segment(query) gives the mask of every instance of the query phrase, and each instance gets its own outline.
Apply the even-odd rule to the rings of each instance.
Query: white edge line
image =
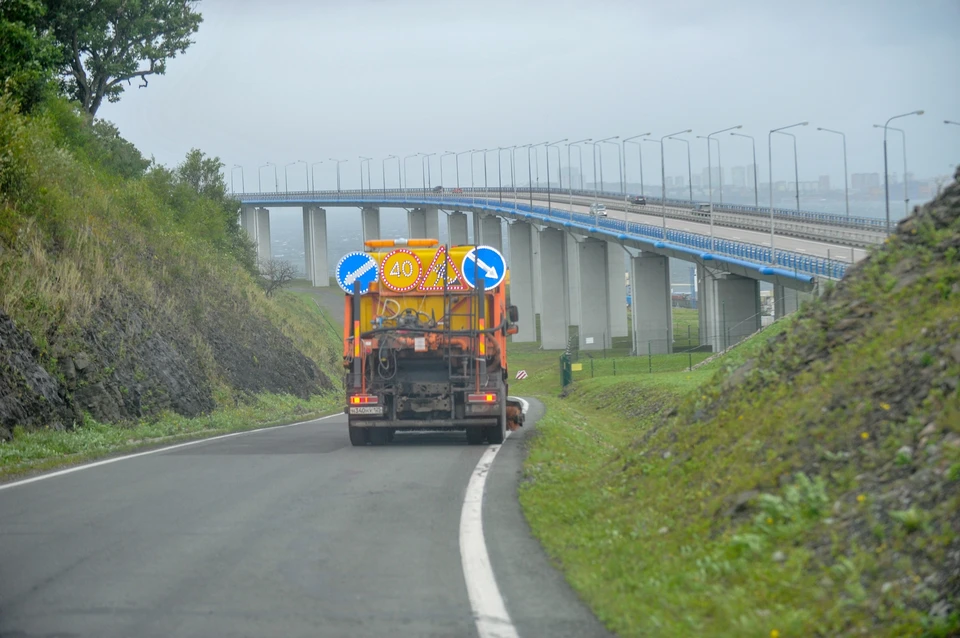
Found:
[[[502,445],[491,445],[484,452],[477,464],[467,485],[461,514],[459,538],[462,568],[479,638],[519,638],[497,585],[488,553],[483,530],[482,511],[485,482],[494,460]],[[520,401],[524,414],[530,409],[528,402],[518,397],[508,397]],[[506,437],[512,433],[507,430]]]
[[[69,474],[83,470],[110,464],[121,461],[168,451],[218,440],[260,432],[297,426],[338,416],[343,413],[338,413],[314,419],[287,424],[271,426],[199,439],[145,451],[102,460],[68,468],[5,484],[0,484],[0,491],[7,489]]]

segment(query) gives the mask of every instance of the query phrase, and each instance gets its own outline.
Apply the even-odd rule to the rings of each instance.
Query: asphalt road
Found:
[[[399,434],[391,447],[350,447],[344,416],[192,444],[0,490],[0,637],[285,637],[453,637],[477,635],[461,559],[458,534],[465,489],[485,446],[466,446],[462,433]],[[519,637],[581,637],[608,635],[580,602],[531,536],[516,498],[525,446],[542,407],[533,402],[527,426],[508,438],[494,461],[487,480],[483,511],[486,546],[498,586]]]

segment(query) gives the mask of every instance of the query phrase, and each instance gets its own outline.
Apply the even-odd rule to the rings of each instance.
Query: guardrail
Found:
[[[636,240],[659,249],[670,249],[704,261],[725,262],[749,267],[765,275],[778,275],[812,283],[814,277],[842,278],[848,265],[831,260],[780,250],[772,254],[769,247],[745,242],[714,238],[712,248],[710,237],[699,234],[630,221],[596,217],[571,211],[560,212],[556,210],[523,202],[495,202],[491,199],[465,197],[460,192],[456,198],[419,190],[413,198],[410,191],[394,191],[370,190],[346,191],[271,193],[242,194],[238,196],[242,203],[259,204],[281,203],[294,204],[322,204],[326,202],[336,202],[347,205],[376,204],[382,206],[434,205],[439,203],[449,207],[481,209],[504,216],[543,221],[567,228],[577,228],[587,233],[604,234],[617,241]]]

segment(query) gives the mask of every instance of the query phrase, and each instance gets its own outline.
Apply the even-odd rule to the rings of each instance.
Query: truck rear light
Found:
[[[352,405],[379,404],[379,397],[375,395],[353,395],[349,397],[349,403]]]
[[[498,399],[498,395],[495,393],[471,393],[467,395],[467,403],[495,403]]]

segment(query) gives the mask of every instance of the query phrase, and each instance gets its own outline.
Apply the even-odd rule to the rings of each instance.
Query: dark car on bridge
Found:
[[[646,200],[644,196],[634,195],[636,196],[631,196],[629,200],[630,204],[637,205],[646,205]]]
[[[444,192],[444,188],[442,186],[438,185],[433,188],[433,192],[437,193],[441,193]]]

